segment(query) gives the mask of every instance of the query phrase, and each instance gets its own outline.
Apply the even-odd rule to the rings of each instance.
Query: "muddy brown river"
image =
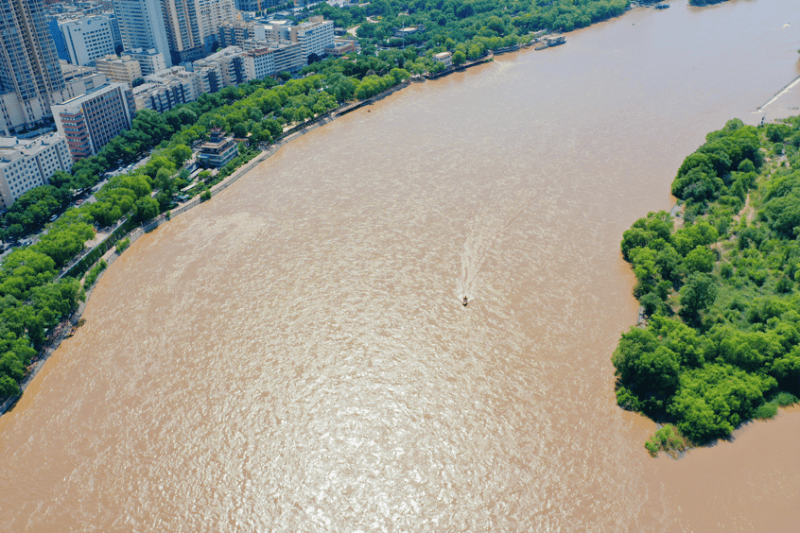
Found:
[[[295,140],[217,197],[137,241],[102,277],[85,314],[86,325],[50,359],[14,410],[0,418],[0,531],[17,532],[496,532],[799,532],[800,524],[800,409],[783,410],[774,421],[747,423],[730,442],[693,450],[680,460],[650,458],[642,446],[655,424],[615,406],[611,357],[620,333],[635,322],[634,277],[618,251],[621,234],[638,216],[673,206],[669,185],[682,159],[733,116],[750,123],[798,113],[800,83],[772,98],[798,76],[800,5],[796,0],[739,0],[699,10],[677,0],[665,11],[634,9],[620,18],[568,35],[565,47],[500,56],[493,63],[440,80],[413,86]]]

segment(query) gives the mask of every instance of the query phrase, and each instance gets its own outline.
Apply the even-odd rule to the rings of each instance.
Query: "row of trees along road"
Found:
[[[71,173],[57,172],[48,185],[35,188],[22,195],[3,217],[3,238],[17,238],[47,229],[36,244],[15,250],[5,258],[0,269],[0,397],[15,395],[28,365],[58,323],[75,310],[85,294],[80,284],[75,278],[58,279],[58,272],[81,252],[98,230],[109,227],[126,217],[133,223],[146,222],[171,207],[175,194],[188,185],[188,173],[180,168],[191,156],[193,143],[205,139],[210,128],[219,127],[249,141],[241,145],[240,154],[214,178],[208,172],[190,194],[201,195],[213,184],[256,155],[259,143],[269,143],[281,135],[285,126],[324,113],[353,98],[371,96],[408,78],[409,73],[378,57],[358,58],[342,67],[327,65],[326,74],[315,74],[280,85],[272,78],[224,89],[218,93],[202,95],[198,100],[161,114],[146,110],[136,113],[132,129],[117,136],[95,156],[76,162]],[[138,161],[149,152],[153,152],[146,164],[130,172],[113,177],[95,194],[96,202],[70,207],[75,191],[95,186],[102,175],[117,167]],[[51,216],[62,213],[54,223],[47,223]],[[372,72],[387,72],[378,77]]]

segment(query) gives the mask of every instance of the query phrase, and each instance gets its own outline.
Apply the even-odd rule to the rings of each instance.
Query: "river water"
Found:
[[[569,34],[566,46],[503,56],[480,68],[409,88],[294,141],[216,198],[139,240],[103,276],[86,311],[86,325],[50,359],[14,410],[0,418],[0,531],[252,532],[259,531],[597,531],[751,531],[796,532],[800,521],[800,410],[782,411],[774,421],[751,423],[737,431],[734,441],[692,451],[679,460],[649,458],[642,446],[654,423],[615,407],[610,359],[620,333],[636,321],[632,274],[618,253],[621,234],[638,216],[673,205],[668,187],[681,160],[733,116],[750,123],[798,112],[798,84],[756,113],[798,75],[799,4],[794,0],[736,1],[700,10],[675,1],[669,10],[636,9],[612,21]]]

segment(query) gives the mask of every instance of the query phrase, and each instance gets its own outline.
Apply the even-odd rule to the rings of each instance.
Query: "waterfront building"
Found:
[[[452,53],[448,52],[442,52],[434,55],[433,60],[442,64],[447,68],[452,67]]]
[[[113,7],[119,27],[123,45],[127,55],[132,55],[130,51],[139,49],[146,50],[155,49],[157,54],[161,54],[165,63],[165,67],[172,66],[169,43],[165,27],[165,21],[162,9],[161,0],[113,0]],[[146,68],[142,65],[143,73]]]
[[[286,71],[287,72],[293,73],[298,71],[307,65],[307,58],[304,54],[300,43],[282,42],[277,43],[271,43],[271,48],[274,53],[275,74]]]
[[[167,111],[179,105],[190,101],[187,97],[183,84],[174,80],[166,83],[146,83],[133,89],[134,98],[137,111],[144,109],[153,110],[160,113]]]
[[[35,113],[25,107],[28,101],[39,99],[45,107],[50,104],[50,95],[64,88],[64,81],[59,64],[55,45],[50,35],[43,11],[45,0],[4,0],[0,6],[0,75],[0,93],[15,93],[18,101],[22,104],[21,112],[29,118],[26,122],[36,122],[31,118]]]
[[[312,55],[320,57],[325,56],[325,49],[334,45],[334,25],[333,21],[326,21],[320,16],[310,17],[308,22],[302,23],[296,26],[292,26],[290,30],[291,41],[301,45],[303,55],[306,60]]]
[[[60,24],[70,58],[70,62],[76,65],[88,65],[93,64],[95,59],[116,53],[110,19],[105,16],[92,16],[65,22]]]
[[[245,72],[248,80],[261,79],[276,73],[275,66],[275,51],[265,47],[258,49],[248,50],[244,55]]]
[[[287,41],[263,41],[251,39],[244,42],[246,72],[249,80],[254,79],[260,79],[266,76],[273,76],[284,71],[292,73],[302,69],[307,63],[300,44]]]
[[[199,163],[203,166],[217,168],[223,167],[238,155],[238,143],[231,137],[225,137],[222,131],[218,128],[215,128],[210,131],[209,140],[201,145],[197,158]]]
[[[235,0],[235,8],[244,12],[251,12],[264,11],[270,8],[278,6],[279,4],[286,3],[281,0]]]
[[[129,55],[124,55],[120,57],[112,54],[95,60],[97,71],[104,73],[107,77],[113,81],[131,85],[134,80],[142,77],[141,67],[138,61]]]
[[[69,172],[73,162],[69,152],[66,140],[61,134],[53,133],[33,140],[25,140],[14,138],[0,138],[0,207],[7,209],[25,192],[35,187],[47,184],[54,172],[59,171]]]
[[[175,66],[168,69],[149,75],[144,79],[148,82],[153,83],[170,84],[174,82],[179,82],[183,87],[186,102],[194,101],[204,92],[201,85],[198,80],[198,73],[186,70],[183,66]]]
[[[51,109],[59,132],[66,138],[71,155],[75,161],[95,154],[115,136],[124,130],[130,129],[135,109],[135,104],[131,90],[123,83],[109,83],[84,95],[54,106]]]

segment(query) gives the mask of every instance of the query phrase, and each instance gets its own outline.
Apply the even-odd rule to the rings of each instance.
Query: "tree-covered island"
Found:
[[[684,160],[672,185],[672,193],[679,199],[683,210],[683,223],[664,212],[647,214],[622,235],[622,254],[631,264],[638,281],[633,291],[644,311],[646,322],[624,333],[612,358],[618,380],[616,390],[617,404],[666,424],[645,445],[654,456],[661,449],[674,453],[691,444],[702,444],[730,436],[735,428],[749,419],[774,417],[779,407],[797,402],[800,391],[800,151],[800,116],[758,128],[745,125],[739,120],[730,120],[723,129],[707,135],[705,144]]]

